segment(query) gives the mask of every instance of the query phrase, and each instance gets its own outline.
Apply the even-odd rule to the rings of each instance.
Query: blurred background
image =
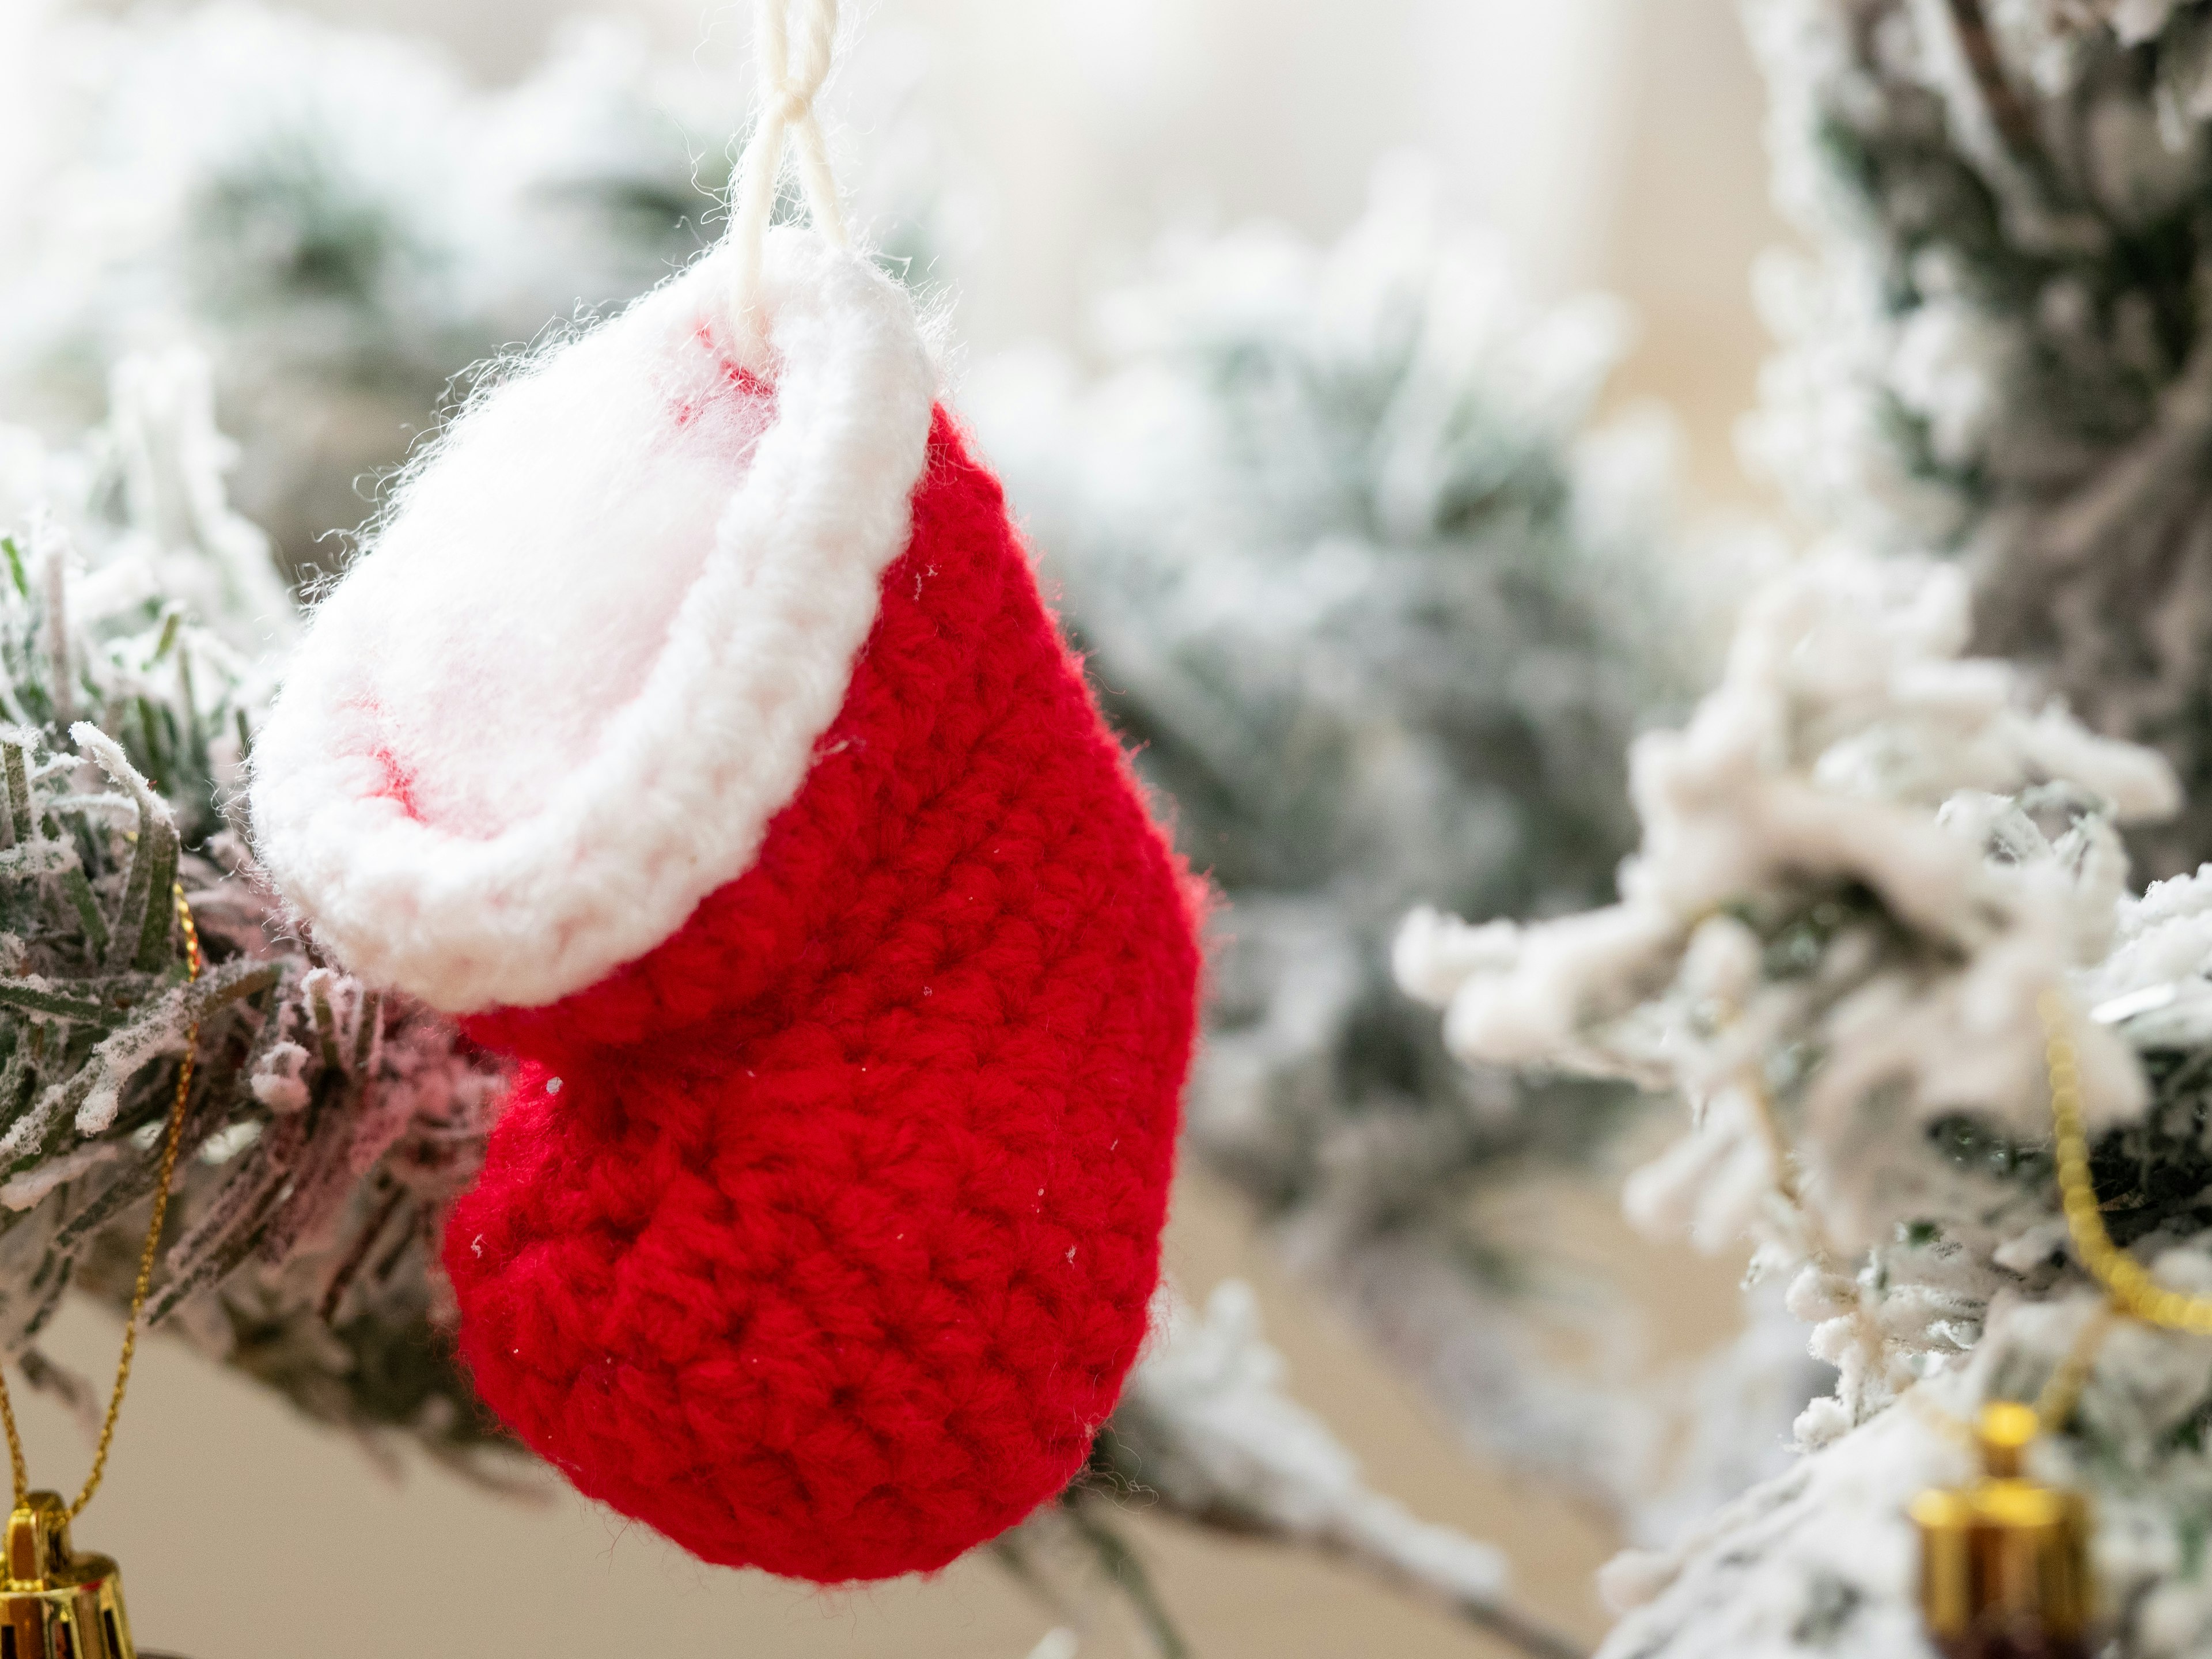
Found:
[[[1726,561],[1727,522],[1769,504],[1737,460],[1733,427],[1753,403],[1765,337],[1751,300],[1753,259],[1786,237],[1768,207],[1761,87],[1730,0],[881,0],[846,9],[847,58],[826,100],[862,221],[942,310],[951,381],[1044,543],[1045,566],[1100,646],[1118,710],[1176,764],[1175,707],[1113,677],[1114,598],[1082,554],[1085,499],[1035,445],[1115,441],[1104,414],[1038,427],[1009,413],[1041,373],[1078,385],[1130,361],[1128,301],[1188,248],[1262,222],[1318,250],[1409,191],[1506,271],[1531,319],[1600,293],[1622,307],[1577,312],[1619,361],[1587,388],[1598,424],[1622,416],[1663,482],[1668,559]],[[489,1492],[406,1451],[378,1453],[307,1425],[274,1395],[162,1340],[146,1349],[107,1490],[79,1540],[122,1559],[143,1638],[198,1659],[624,1651],[1005,1658],[1048,1651],[1060,1619],[993,1560],[967,1559],[934,1579],[828,1595],[699,1565],[564,1492],[520,1500]],[[1167,1246],[1170,1274],[1194,1302],[1227,1278],[1249,1281],[1294,1396],[1324,1418],[1379,1492],[1505,1551],[1518,1603],[1584,1639],[1606,1625],[1592,1575],[1638,1524],[1588,1479],[1503,1454],[1482,1426],[1486,1371],[1393,1345],[1364,1291],[1388,1266],[1317,1239],[1297,1182],[1222,1128],[1185,1164]],[[1618,1185],[1653,1138],[1633,1123],[1567,1158],[1516,1152],[1508,1178],[1466,1182],[1446,1194],[1474,1235],[1543,1244],[1519,1291],[1539,1310],[1532,1342],[1571,1372],[1661,1399],[1739,1328],[1738,1263],[1636,1237],[1618,1218]],[[750,97],[747,9],[675,0],[329,0],[301,9],[347,29],[408,36],[453,84],[496,93],[561,64],[664,63],[697,176],[718,184]],[[1194,1655],[1474,1654],[1510,1650],[1351,1565],[1137,1514],[1130,1534]],[[0,40],[0,182],[45,216],[10,211],[0,242],[18,273],[62,239],[104,235],[100,214],[58,232],[54,198],[94,203],[99,185],[67,186],[109,134],[25,113],[94,79],[85,64],[135,31],[155,39],[182,12],[0,0],[19,14]],[[338,488],[296,486],[308,462],[248,439],[240,500],[303,563],[411,433],[356,447],[318,427],[311,459]],[[39,309],[16,296],[5,414],[53,428],[66,420],[73,368],[38,351],[109,325],[63,308],[113,291],[53,279]],[[142,63],[191,127],[251,79],[252,31]],[[49,1348],[92,1376],[107,1364],[114,1322],[73,1305]],[[38,1462],[73,1464],[82,1442],[65,1413],[40,1400],[27,1407]],[[283,424],[241,371],[218,410],[228,427]],[[57,21],[121,32],[96,48],[55,46]],[[503,313],[493,344],[535,331],[526,306]],[[1085,1638],[1085,1653],[1145,1650],[1111,1628]],[[395,155],[419,139],[399,106],[383,140]],[[1520,895],[1541,908],[1583,897],[1567,882]],[[577,291],[541,307],[540,319],[616,293]],[[1689,1431],[1650,1429],[1665,1453]]]

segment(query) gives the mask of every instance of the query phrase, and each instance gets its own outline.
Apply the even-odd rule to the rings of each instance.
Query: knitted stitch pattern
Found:
[[[708,896],[675,935],[595,985],[549,1006],[476,1016],[471,1033],[523,1060],[479,1183],[452,1212],[445,1255],[463,1314],[459,1343],[483,1400],[586,1493],[652,1525],[704,1559],[829,1583],[934,1569],[1018,1521],[1076,1473],[1145,1336],[1196,1006],[1195,900],[1042,606],[1000,492],[940,409],[905,551],[884,575],[880,613],[805,785],[770,824],[754,867]]]

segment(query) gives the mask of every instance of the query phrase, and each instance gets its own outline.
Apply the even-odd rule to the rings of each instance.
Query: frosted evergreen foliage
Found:
[[[2052,1177],[2039,1000],[2058,989],[2075,1008],[2097,1173],[2115,1235],[2179,1288],[2212,1289],[2212,1159],[2203,1129],[2212,1062],[2212,880],[2193,876],[2130,895],[2117,825],[2172,812],[2180,793],[2154,752],[2092,735],[2002,662],[1968,657],[1970,593],[1957,568],[1831,550],[1782,574],[1749,602],[1722,684],[1683,728],[1641,738],[1632,767],[1644,837],[1613,907],[1547,923],[1468,925],[1428,911],[1408,921],[1395,955],[1407,988],[1443,1006],[1447,1042],[1470,1060],[1626,1078],[1689,1103],[1690,1131],[1630,1183],[1629,1208],[1645,1225],[1717,1245],[1746,1237],[1838,1380],[1797,1419],[1802,1459],[1656,1553],[1617,1562],[1607,1587],[1626,1612],[1607,1655],[1886,1655],[1918,1650],[1911,1496],[1969,1474],[1955,1429],[1984,1398],[2033,1397],[2101,1297],[2072,1258]],[[2124,1656],[2195,1654],[2212,1636],[2200,1516],[2212,1486],[2203,1431],[2212,1413],[2200,1342],[2130,1325],[2112,1336],[2074,1425],[2050,1445],[2051,1474],[2082,1484],[2098,1506],[2100,1565]]]
[[[1774,92],[1771,137],[1779,198],[1815,246],[1813,259],[1773,258],[1760,286],[1784,346],[1765,373],[1763,412],[1748,426],[1751,446],[1817,524],[1847,528],[1875,546],[1961,554],[1975,580],[1975,648],[2018,662],[2096,729],[2158,746],[2176,765],[2191,804],[2171,824],[2134,838],[2152,876],[2186,870],[2212,853],[2212,544],[2205,538],[2207,443],[2212,441],[2212,350],[2203,325],[2212,181],[2212,16],[2202,4],[2136,0],[1749,0],[1745,10]]]
[[[243,4],[221,3],[114,21],[69,15],[25,32],[24,134],[39,146],[0,207],[22,231],[0,276],[0,415],[71,433],[100,418],[108,368],[128,354],[188,343],[211,357],[222,418],[242,445],[235,495],[293,564],[334,568],[340,554],[315,542],[366,519],[377,486],[465,386],[465,374],[578,313],[628,301],[718,236],[743,79],[732,65],[653,53],[636,33],[607,22],[566,27],[544,61],[513,87],[481,88],[428,43]],[[856,222],[878,234],[910,279],[926,282],[938,204],[910,166],[878,170],[884,188],[853,204]],[[912,69],[895,37],[847,67],[881,114],[868,141],[905,157],[939,154],[901,112]]]
[[[1276,1534],[1348,1554],[1412,1581],[1453,1606],[1494,1604],[1506,1581],[1505,1560],[1496,1549],[1415,1519],[1401,1504],[1364,1484],[1355,1460],[1320,1419],[1290,1398],[1284,1388],[1285,1365],[1264,1338],[1250,1288],[1234,1279],[1215,1287],[1202,1316],[1170,1294],[1156,1320],[1156,1334],[1115,1416],[1112,1442],[1098,1460],[1161,1493],[1174,1510],[1193,1514],[1217,1513],[1253,1531]]]
[[[1506,1599],[1507,1561],[1496,1547],[1419,1517],[1365,1482],[1356,1460],[1326,1423],[1291,1397],[1285,1360],[1267,1340],[1250,1287],[1232,1279],[1216,1286],[1201,1312],[1168,1285],[1156,1297],[1152,1334],[1085,1474],[1063,1497],[993,1547],[998,1556],[1075,1630],[1098,1636],[1110,1622],[1133,1625],[1144,1646],[1168,1659],[1188,1654],[1174,1608],[1161,1598],[1118,1529],[1116,1509],[1126,1502],[1200,1526],[1323,1553],[1471,1623],[1538,1659],[1567,1659],[1581,1651],[1570,1641],[1516,1611]],[[1109,1601],[1085,1593],[1087,1580],[1103,1575],[1122,1592]]]
[[[1462,1218],[1473,1188],[1589,1151],[1619,1114],[1620,1091],[1577,1083],[1524,1085],[1458,1068],[1388,980],[1387,938],[1408,902],[1439,893],[1473,910],[1537,915],[1601,899],[1632,831],[1619,757],[1631,732],[1689,678],[1695,629],[1658,567],[1668,460],[1663,422],[1587,429],[1624,328],[1615,307],[1595,301],[1541,312],[1516,296],[1495,245],[1443,222],[1418,167],[1387,167],[1364,216],[1326,249],[1264,226],[1169,244],[1150,276],[1110,296],[1099,314],[1106,373],[1089,383],[1064,359],[1033,354],[984,366],[965,396],[1089,661],[1111,720],[1133,740],[1186,854],[1226,895],[1211,937],[1209,1029],[1186,1106],[1193,1148],[1260,1204],[1294,1259],[1321,1273],[1468,1426],[1526,1455],[1590,1469],[1612,1455],[1588,1443],[1595,1414],[1563,1387],[1532,1378],[1499,1243],[1471,1236]]]
[[[441,1018],[337,974],[289,935],[228,814],[270,682],[258,649],[289,631],[290,608],[258,532],[228,507],[218,469],[228,448],[210,422],[205,362],[183,356],[125,362],[114,376],[114,417],[82,448],[55,453],[21,430],[0,430],[0,1346],[35,1382],[91,1407],[94,1391],[39,1352],[39,1333],[71,1287],[127,1302],[187,1030],[200,1028],[180,1174],[149,1321],[272,1386],[311,1416],[372,1437],[400,1431],[452,1457],[496,1441],[437,1334],[436,1239],[445,1203],[473,1176],[501,1079]],[[182,884],[206,955],[205,972],[190,982],[170,892]]]

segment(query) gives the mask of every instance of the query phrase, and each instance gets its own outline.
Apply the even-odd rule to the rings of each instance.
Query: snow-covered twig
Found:
[[[1106,1473],[1152,1495],[1169,1513],[1202,1526],[1318,1550],[1442,1607],[1534,1659],[1579,1659],[1581,1645],[1510,1603],[1506,1593],[1506,1562],[1498,1548],[1418,1517],[1362,1480],[1357,1462],[1321,1419],[1287,1395],[1284,1361],[1265,1339],[1250,1287],[1232,1279],[1215,1287],[1201,1316],[1164,1291],[1152,1345],[1139,1363],[1096,1462]]]

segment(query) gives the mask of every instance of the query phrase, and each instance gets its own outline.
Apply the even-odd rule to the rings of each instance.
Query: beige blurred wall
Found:
[[[1205,212],[1223,222],[1264,213],[1326,235],[1357,210],[1375,159],[1407,143],[1438,155],[1457,205],[1500,223],[1540,292],[1606,285],[1633,302],[1644,324],[1622,392],[1663,397],[1683,414],[1693,479],[1705,499],[1742,499],[1728,428],[1748,398],[1760,343],[1747,303],[1747,264],[1775,233],[1765,204],[1759,94],[1727,0],[878,0],[866,27],[927,29],[926,95],[989,197],[988,225],[959,297],[959,331],[979,352],[1034,334],[1073,338],[1101,273],[1127,264],[1166,218]],[[309,1430],[252,1389],[158,1341],[146,1351],[107,1489],[79,1528],[80,1541],[121,1558],[142,1637],[194,1659],[372,1659],[372,1656],[821,1656],[827,1659],[1022,1659],[1053,1623],[988,1562],[963,1563],[935,1580],[830,1596],[696,1564],[566,1494],[534,1507],[488,1496],[425,1468],[388,1480],[354,1448]],[[1589,1636],[1603,1626],[1589,1576],[1613,1545],[1599,1520],[1486,1466],[1332,1315],[1283,1278],[1231,1195],[1191,1175],[1177,1191],[1170,1266],[1194,1294],[1232,1273],[1252,1278],[1299,1395],[1328,1417],[1378,1483],[1423,1512],[1503,1543],[1527,1603]],[[1334,1659],[1334,1656],[1481,1656],[1498,1650],[1332,1564],[1139,1522],[1140,1542],[1202,1659]],[[1580,1190],[1522,1194],[1518,1211],[1555,1233],[1591,1271],[1625,1277],[1675,1357],[1715,1339],[1729,1320],[1729,1272],[1626,1237],[1602,1179]],[[319,0],[324,13],[441,33],[488,75],[516,72],[574,7],[477,0]],[[744,9],[636,0],[629,8],[673,46],[743,31]],[[34,1401],[29,1427],[42,1479],[73,1480],[85,1452],[74,1428]],[[77,1310],[56,1346],[90,1374],[107,1366],[113,1327]],[[1088,1659],[1134,1650],[1109,1630],[1083,1649]]]

